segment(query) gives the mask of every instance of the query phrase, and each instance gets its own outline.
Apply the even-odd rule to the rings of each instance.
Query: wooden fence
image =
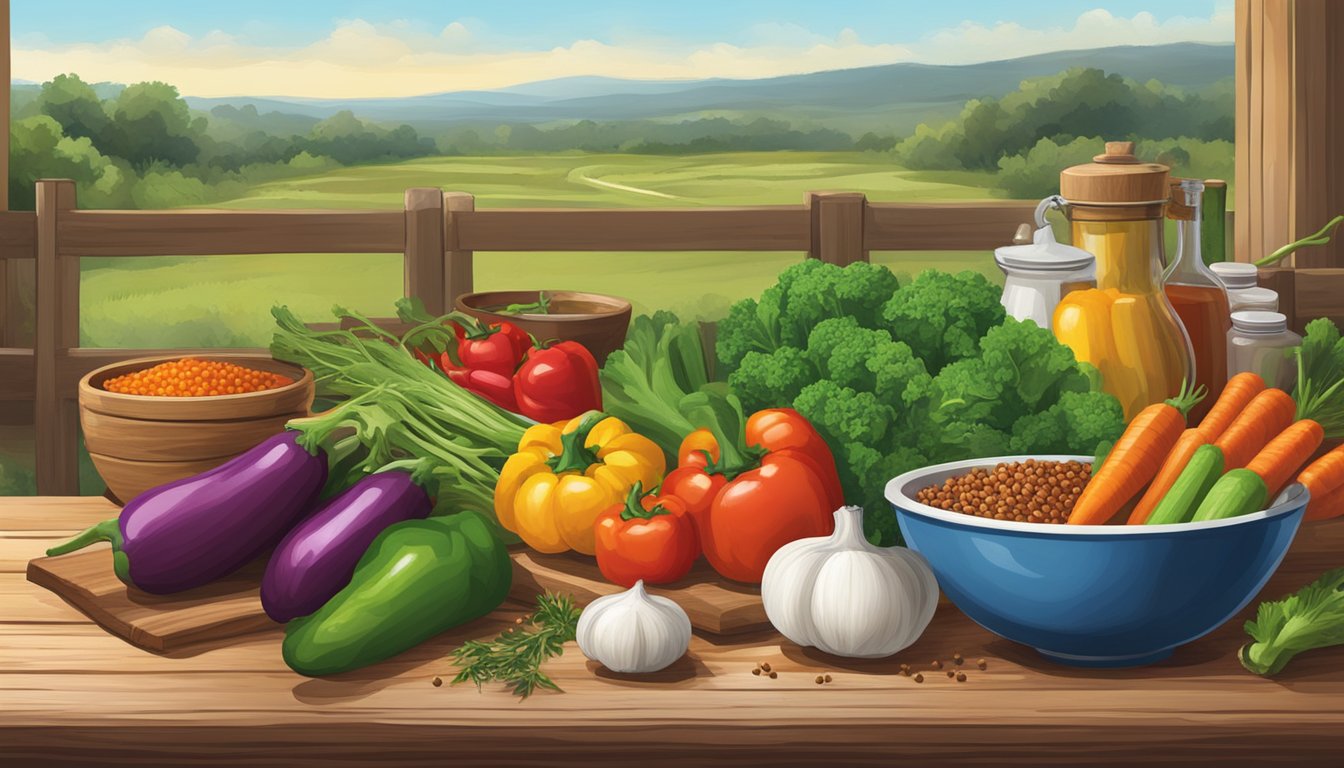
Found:
[[[79,258],[169,255],[200,256],[266,253],[403,253],[406,295],[419,297],[430,312],[448,311],[456,295],[472,290],[474,253],[499,251],[794,251],[841,265],[867,259],[871,250],[987,250],[1011,240],[1018,225],[1030,219],[1035,203],[917,204],[871,203],[858,193],[810,193],[801,205],[683,209],[475,209],[472,195],[429,188],[408,189],[403,211],[113,211],[77,209],[74,183],[67,180],[38,181],[35,212],[0,212],[0,409],[21,410],[31,402],[35,436],[37,489],[40,494],[77,494],[77,383],[88,371],[112,362],[145,355],[204,351],[85,348],[79,346]],[[20,344],[28,322],[20,285],[33,284],[32,347]]]

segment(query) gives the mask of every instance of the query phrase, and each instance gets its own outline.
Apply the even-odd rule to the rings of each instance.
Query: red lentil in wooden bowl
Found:
[[[180,356],[148,357],[111,364],[90,372],[78,384],[80,421],[89,455],[111,493],[123,502],[150,488],[211,469],[281,431],[290,419],[308,415],[314,395],[314,381],[311,371],[259,355],[222,353],[198,355],[185,360]]]

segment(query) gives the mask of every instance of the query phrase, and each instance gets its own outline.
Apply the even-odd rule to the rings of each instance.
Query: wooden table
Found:
[[[17,766],[47,760],[89,764],[264,764],[341,766],[376,760],[388,764],[752,764],[997,764],[1311,763],[1323,765],[1339,757],[1339,732],[1344,725],[1344,647],[1304,653],[1275,681],[1244,673],[1233,656],[1243,637],[1239,619],[1152,667],[1134,670],[1082,670],[1050,665],[1030,650],[989,635],[945,602],[920,642],[889,660],[855,663],[794,646],[770,631],[724,639],[696,637],[688,655],[663,673],[635,680],[615,677],[587,662],[573,645],[545,667],[566,692],[538,694],[523,702],[500,690],[446,685],[453,672],[446,655],[466,639],[493,635],[524,611],[509,604],[490,617],[381,665],[330,679],[304,679],[281,663],[278,630],[162,657],[142,651],[102,631],[50,593],[24,581],[24,564],[54,542],[116,511],[106,500],[90,498],[0,498],[0,763]],[[1280,597],[1344,561],[1344,521],[1307,527],[1264,596]],[[927,668],[933,658],[948,660],[956,651],[971,661],[963,684]],[[926,670],[922,685],[897,673],[901,662]],[[778,679],[750,674],[760,661],[769,661]],[[834,682],[818,686],[813,678],[826,672]],[[986,672],[972,665],[983,656]]]

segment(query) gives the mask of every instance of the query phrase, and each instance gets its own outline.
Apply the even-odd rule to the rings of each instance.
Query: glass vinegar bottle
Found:
[[[1166,295],[1188,334],[1194,358],[1194,383],[1207,389],[1205,397],[1192,411],[1189,419],[1192,424],[1199,421],[1220,395],[1228,377],[1227,337],[1231,322],[1227,291],[1202,258],[1200,233],[1201,228],[1203,181],[1186,179],[1172,183],[1172,199],[1168,207],[1168,217],[1178,221],[1179,240],[1177,255],[1164,277]]]

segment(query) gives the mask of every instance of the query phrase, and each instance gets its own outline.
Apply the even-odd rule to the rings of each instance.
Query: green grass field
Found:
[[[360,167],[262,185],[221,207],[241,209],[326,208],[401,208],[406,187],[431,186],[473,193],[479,207],[675,207],[798,203],[809,190],[861,191],[877,201],[944,201],[995,198],[990,174],[911,172],[874,154],[781,152],[678,157],[574,154],[498,158],[434,158],[389,165]],[[271,304],[284,303],[311,320],[325,319],[333,303],[381,315],[403,291],[399,256],[344,254],[198,258],[84,259],[80,318],[84,345],[94,346],[258,345],[268,341]],[[482,253],[474,260],[477,289],[535,288],[591,290],[629,297],[640,312],[664,307],[707,320],[721,315],[733,300],[761,292],[781,269],[800,257],[795,253]],[[973,268],[997,276],[989,253],[874,253],[874,259],[906,274],[933,265],[949,269]]]

